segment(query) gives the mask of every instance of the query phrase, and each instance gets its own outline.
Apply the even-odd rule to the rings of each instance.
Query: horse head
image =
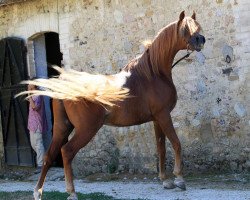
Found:
[[[183,10],[180,14],[178,23],[177,23],[179,43],[181,49],[185,49],[192,50],[200,51],[202,50],[205,43],[205,38],[204,36],[200,34],[201,28],[200,24],[196,21],[196,16],[195,11],[191,17],[185,17],[185,13]]]

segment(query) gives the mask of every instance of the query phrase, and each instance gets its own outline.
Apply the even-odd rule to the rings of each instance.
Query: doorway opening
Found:
[[[58,75],[58,72],[50,66],[55,65],[61,67],[61,62],[63,58],[62,59],[62,54],[60,51],[59,35],[57,33],[51,32],[49,32],[44,34],[45,38],[46,57],[47,62],[48,66],[47,65],[48,77],[50,78],[54,76]]]
[[[46,33],[41,33],[34,36],[28,41],[28,46],[32,46],[33,51],[29,51],[29,57],[34,59],[29,59],[30,69],[30,77],[43,78],[50,78],[58,75],[58,72],[51,67],[54,65],[61,67],[62,55],[60,48],[59,34],[54,32],[44,32]],[[47,150],[50,144],[52,139],[53,129],[53,115],[52,100],[48,97],[44,97],[46,113],[47,120],[49,128],[47,134],[43,134],[44,145],[46,150]],[[60,152],[55,161],[54,166],[61,167],[63,166],[62,157]],[[33,45],[29,45],[30,43]]]

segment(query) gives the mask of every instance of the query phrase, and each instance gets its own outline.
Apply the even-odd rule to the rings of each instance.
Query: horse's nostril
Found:
[[[199,37],[197,35],[196,40],[196,42],[199,43]]]
[[[204,44],[206,41],[204,36],[201,36],[201,40]]]
[[[203,43],[207,42],[206,41],[204,36],[203,39]]]

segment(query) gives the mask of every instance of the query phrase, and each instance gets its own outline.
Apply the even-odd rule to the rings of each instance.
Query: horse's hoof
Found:
[[[183,178],[175,178],[174,185],[179,188],[183,190],[186,190],[186,187],[185,182]]]
[[[164,182],[163,180],[163,185],[165,189],[174,189],[176,186],[172,180],[165,180]]]
[[[68,200],[78,200],[77,194],[76,193],[72,193],[67,199]]]
[[[42,194],[38,191],[36,190],[35,189],[33,194],[34,200],[41,200],[41,198]]]

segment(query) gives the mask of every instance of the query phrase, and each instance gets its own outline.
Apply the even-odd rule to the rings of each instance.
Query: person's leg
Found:
[[[35,141],[36,151],[35,149],[37,156],[37,165],[38,167],[42,167],[43,163],[43,158],[45,150],[44,149],[43,140],[42,133],[38,131],[37,130],[34,134],[35,138],[36,143]]]
[[[36,147],[35,143],[36,143],[34,132],[30,132],[30,141],[32,149],[36,152]]]

